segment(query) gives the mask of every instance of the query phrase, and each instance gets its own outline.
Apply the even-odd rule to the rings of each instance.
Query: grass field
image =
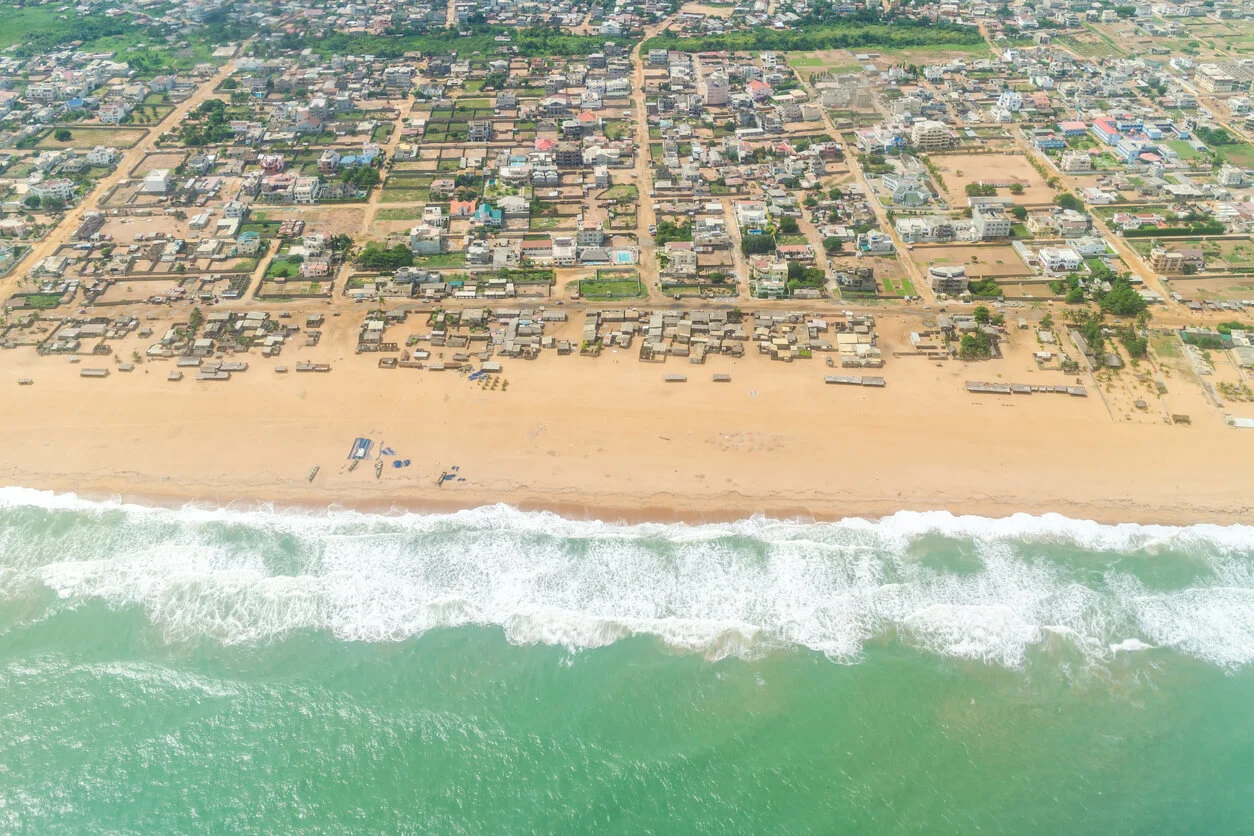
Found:
[[[916,295],[915,287],[909,278],[882,278],[881,280],[884,290],[885,295],[901,297]]]
[[[1186,140],[1178,139],[1169,141],[1165,144],[1174,151],[1184,160],[1190,160],[1202,157],[1202,153],[1197,150]]]
[[[60,142],[54,139],[54,132],[50,131],[37,143],[35,147],[56,149],[67,148],[91,148],[97,145],[103,145],[118,148],[130,148],[147,135],[147,131],[139,128],[128,129],[124,128],[118,129],[95,127],[82,127],[70,126],[71,139],[65,142]]]
[[[1219,146],[1218,151],[1220,155],[1237,167],[1244,168],[1254,168],[1254,146],[1244,143]]]
[[[627,183],[625,184],[618,184],[613,186],[601,193],[598,199],[609,201],[617,201],[634,200],[638,199],[638,188],[635,184]]]
[[[380,203],[401,203],[425,201],[429,198],[429,189],[424,187],[412,188],[385,188],[380,195]]]
[[[578,287],[580,293],[584,298],[593,299],[636,298],[646,295],[643,284],[637,280],[582,280],[575,283]]]
[[[466,257],[464,252],[448,252],[424,256],[414,257],[414,266],[436,268],[459,267],[465,266]]]
[[[401,221],[416,220],[421,218],[422,212],[422,208],[382,208],[377,211],[376,219],[382,221]]]

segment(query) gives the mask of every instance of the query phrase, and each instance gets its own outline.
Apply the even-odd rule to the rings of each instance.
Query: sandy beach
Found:
[[[249,355],[250,370],[224,382],[166,381],[171,363],[147,363],[101,380],[80,379],[80,365],[24,350],[0,354],[0,371],[9,387],[0,423],[6,441],[0,483],[94,496],[119,496],[158,502],[265,503],[381,509],[442,510],[496,503],[602,519],[719,520],[756,515],[826,519],[937,509],[995,517],[1053,512],[1102,522],[1229,523],[1249,519],[1253,510],[1244,481],[1254,457],[1254,434],[1225,426],[1214,410],[1187,426],[1114,419],[1108,400],[1041,394],[1011,397],[969,395],[963,381],[972,377],[1045,384],[1075,382],[1060,372],[1026,372],[1018,356],[979,365],[903,359],[885,367],[886,389],[824,386],[821,360],[783,364],[755,356],[713,359],[705,365],[640,363],[630,350],[592,358],[552,356],[506,364],[507,388],[492,390],[455,373],[377,369],[377,356],[353,354],[355,333],[347,318],[333,321],[321,346],[275,360]],[[408,468],[386,467],[378,480],[370,461],[349,473],[347,455],[356,436],[367,436],[412,462]],[[331,374],[276,374],[273,365],[293,366],[297,358],[333,363]],[[438,476],[454,466],[460,478],[437,486]],[[664,383],[668,373],[687,373],[687,384]],[[730,384],[710,382],[718,371],[732,375]],[[16,377],[36,378],[33,386],[13,386]],[[84,365],[111,365],[113,360],[85,358]]]

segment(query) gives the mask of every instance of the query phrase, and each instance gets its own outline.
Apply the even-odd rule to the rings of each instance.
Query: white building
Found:
[[[316,202],[320,193],[321,185],[319,178],[315,177],[297,177],[293,187],[293,198],[294,202],[302,204],[311,204]]]
[[[1083,263],[1083,258],[1072,247],[1045,247],[1038,250],[1038,257],[1044,270],[1051,273],[1068,273],[1079,269]]]
[[[440,228],[422,224],[412,227],[410,234],[410,247],[412,252],[416,254],[437,254],[443,251],[443,236]]]
[[[106,146],[96,146],[86,154],[86,160],[90,166],[102,167],[111,166],[121,157],[120,152],[114,148]]]
[[[168,194],[172,187],[173,183],[172,175],[170,169],[154,169],[145,175],[141,190],[144,194]]]
[[[978,204],[972,207],[972,218],[973,226],[980,240],[1009,237],[1011,232],[1011,221],[1009,216],[1002,206],[991,204]]]
[[[1246,184],[1246,176],[1242,170],[1230,165],[1224,165],[1217,174],[1217,182],[1221,185],[1227,187],[1240,187]]]
[[[62,178],[43,181],[30,186],[30,193],[36,197],[56,199],[67,202],[73,198],[75,193],[75,185],[73,181]]]

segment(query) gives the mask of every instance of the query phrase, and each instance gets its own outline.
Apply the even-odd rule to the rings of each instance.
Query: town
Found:
[[[712,364],[713,381],[731,379],[721,362],[814,363],[814,382],[847,382],[831,369],[874,368],[874,386],[898,384],[898,369],[943,365],[968,394],[1096,393],[1111,421],[1254,426],[1254,110],[1254,50],[1246,3],[1214,2],[1118,6],[1102,2],[926,3],[888,9],[873,3],[502,3],[332,4],[297,0],[281,4],[199,2],[159,11],[151,2],[30,5],[2,12],[37,32],[0,50],[0,347],[79,365],[81,376],[102,378],[158,363],[171,384],[213,386],[247,370],[333,371],[332,331],[380,368],[509,376],[509,362],[627,352],[641,362],[669,363],[658,383],[686,381],[685,366]],[[25,364],[20,382],[38,384],[40,366]]]

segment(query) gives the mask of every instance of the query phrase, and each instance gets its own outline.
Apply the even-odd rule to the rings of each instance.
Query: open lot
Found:
[[[1179,293],[1186,299],[1192,301],[1229,301],[1254,299],[1254,278],[1246,277],[1228,277],[1197,279],[1177,277],[1168,282],[1171,291]]]
[[[966,185],[989,180],[1011,178],[1025,184],[1024,193],[1015,198],[1016,202],[1029,205],[1050,203],[1054,197],[1054,192],[1024,156],[1016,154],[971,154],[955,155],[933,154],[929,158],[943,176],[946,196],[952,206],[965,206],[967,196],[965,190]],[[1008,189],[999,189],[999,196],[1010,196]]]
[[[147,134],[146,130],[138,128],[110,128],[95,126],[88,127],[71,125],[67,128],[71,133],[71,138],[66,141],[59,141],[54,138],[55,131],[50,130],[37,144],[37,148],[59,149],[64,148],[90,148],[101,145],[122,149],[129,148],[144,139]]]
[[[1218,146],[1217,152],[1225,159],[1234,165],[1241,168],[1249,168],[1254,167],[1254,146],[1246,143],[1237,143],[1237,144]]]
[[[787,54],[788,63],[801,74],[808,76],[824,72],[836,74],[861,72],[861,67],[854,58],[853,54],[847,50],[840,49],[806,52],[791,52]]]
[[[952,266],[965,265],[968,276],[977,277],[1030,276],[1034,274],[1023,262],[1013,248],[998,246],[993,247],[983,246],[957,245],[923,246],[917,245],[908,253],[922,272],[931,266]]]

